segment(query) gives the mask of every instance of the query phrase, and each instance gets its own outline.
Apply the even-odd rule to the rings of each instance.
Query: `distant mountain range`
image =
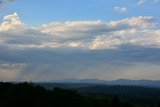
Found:
[[[81,80],[75,79],[68,79],[64,80],[57,80],[53,82],[60,83],[77,83],[92,84],[96,84],[111,85],[120,85],[135,86],[140,86],[151,87],[155,87],[160,88],[160,80],[154,80],[156,81],[150,80],[133,80],[125,79],[111,80],[110,81],[106,80],[91,79],[85,79]]]

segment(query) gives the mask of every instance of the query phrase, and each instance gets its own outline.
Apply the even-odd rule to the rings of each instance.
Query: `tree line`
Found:
[[[56,87],[52,89],[54,90],[48,90],[40,86],[36,85],[32,83],[26,83],[28,82],[21,83],[1,82],[0,83],[0,107],[141,107],[141,105],[135,104],[127,100],[124,101],[117,96],[115,96],[110,98],[102,96],[94,97],[96,96],[83,95],[73,90],[63,89]],[[153,105],[153,107],[160,107],[160,102],[157,104]]]

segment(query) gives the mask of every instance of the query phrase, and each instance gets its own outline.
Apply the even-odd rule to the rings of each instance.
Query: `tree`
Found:
[[[159,100],[157,107],[160,107],[160,102]]]
[[[127,102],[124,102],[124,106],[122,107],[133,107],[131,103],[129,101],[125,101]]]
[[[111,101],[111,106],[114,107],[120,107],[120,100],[118,96],[114,96]]]

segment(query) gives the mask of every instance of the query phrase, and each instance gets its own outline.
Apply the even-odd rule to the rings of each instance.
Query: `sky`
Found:
[[[5,81],[50,81],[68,79],[96,79],[105,80],[128,79],[139,80],[143,79],[154,80],[160,80],[160,13],[159,15],[160,7],[160,0],[85,0],[40,0],[42,1],[34,0],[0,0],[0,80]]]

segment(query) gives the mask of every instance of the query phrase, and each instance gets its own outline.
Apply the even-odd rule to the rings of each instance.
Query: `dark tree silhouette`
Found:
[[[114,96],[112,99],[111,103],[112,107],[121,107],[120,102],[120,100],[118,96]]]
[[[133,107],[133,106],[129,101],[125,101],[127,102],[124,102],[124,106],[122,107]]]
[[[72,90],[63,89],[56,87],[52,90],[48,90],[42,87],[36,85],[32,83],[26,83],[28,82],[20,83],[8,83],[0,82],[0,107],[133,107],[133,105],[128,101],[124,101],[117,96],[112,97],[114,98],[108,97],[101,95],[93,95],[83,94],[77,93],[76,91]],[[136,107],[143,107],[143,105],[139,105]],[[158,107],[160,107],[160,101],[157,106]]]
[[[157,107],[160,107],[160,102],[159,100]]]

